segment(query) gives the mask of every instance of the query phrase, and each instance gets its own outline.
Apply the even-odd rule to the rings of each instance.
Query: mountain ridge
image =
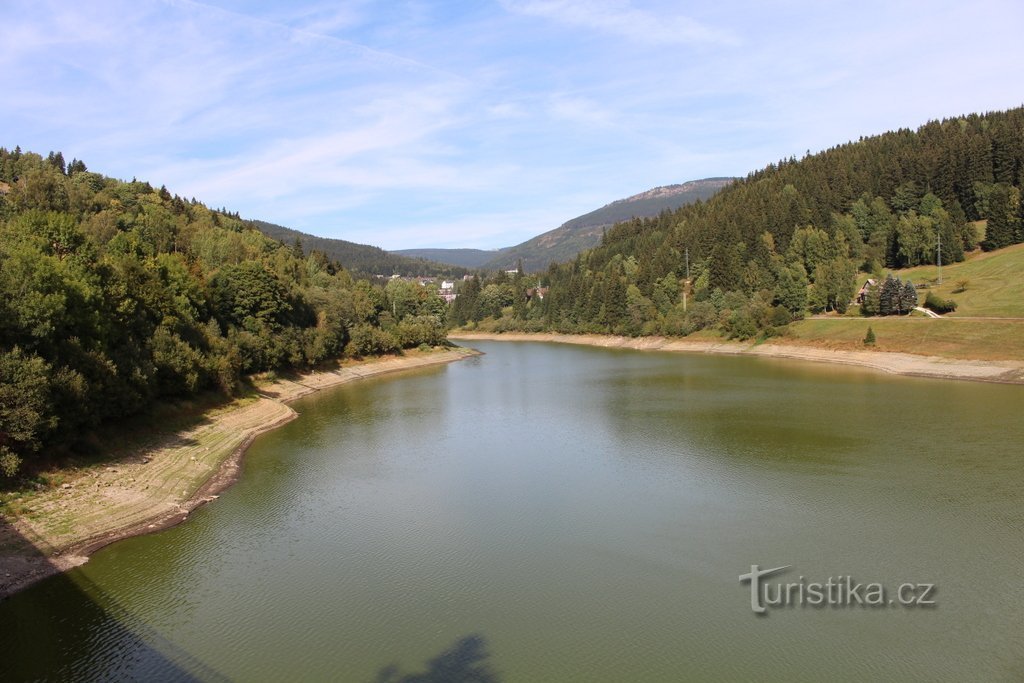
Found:
[[[712,177],[656,187],[609,203],[599,208],[571,219],[561,225],[518,244],[493,251],[460,249],[416,249],[394,250],[390,253],[413,258],[427,258],[444,263],[451,263],[465,267],[491,270],[513,268],[521,261],[525,270],[535,272],[544,270],[552,263],[570,260],[580,252],[599,244],[603,230],[627,219],[653,217],[666,210],[674,210],[692,202],[706,200],[736,179],[729,177]]]
[[[340,263],[347,269],[356,273],[367,275],[438,276],[462,276],[466,271],[466,267],[458,264],[442,263],[425,258],[409,257],[374,246],[361,244],[342,239],[321,237],[283,226],[260,220],[252,220],[247,222],[268,237],[290,245],[298,240],[304,250],[315,250],[323,252],[327,257]]]

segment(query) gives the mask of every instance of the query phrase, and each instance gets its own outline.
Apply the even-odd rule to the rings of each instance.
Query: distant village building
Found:
[[[454,287],[455,281],[443,280],[440,286],[439,296],[447,303],[450,304],[457,298]]]

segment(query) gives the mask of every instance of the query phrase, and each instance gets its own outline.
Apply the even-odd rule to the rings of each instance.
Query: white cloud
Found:
[[[870,0],[865,8],[796,1],[767,4],[734,0],[686,6],[666,0],[503,0],[503,5],[475,4],[311,0],[264,6],[230,0],[107,0],[82,4],[56,0],[5,0],[0,32],[1,144],[84,159],[92,169],[123,178],[138,177],[205,202],[310,231],[341,229],[393,248],[435,244],[495,247],[516,243],[602,204],[649,187],[711,175],[741,175],[778,158],[946,115],[1017,106],[1022,96],[1007,84],[1005,66],[1024,60],[1024,43],[1013,34],[1024,18],[1020,2],[990,0],[978,11],[964,13],[962,3],[935,0],[923,14],[914,3]],[[971,50],[955,50],[964,35],[972,35]]]

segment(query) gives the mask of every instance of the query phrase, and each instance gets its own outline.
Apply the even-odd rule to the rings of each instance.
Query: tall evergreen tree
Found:
[[[895,314],[899,312],[900,302],[900,297],[902,289],[899,279],[893,277],[891,273],[886,276],[880,287],[879,298],[879,314],[885,316]]]
[[[918,297],[915,286],[909,279],[902,285],[899,298],[899,307],[900,313],[907,313],[914,309],[918,303]]]
[[[988,251],[1008,246],[1016,241],[1020,210],[1019,194],[1014,187],[1004,184],[996,184],[988,195],[988,219],[985,238],[981,244],[982,248]]]

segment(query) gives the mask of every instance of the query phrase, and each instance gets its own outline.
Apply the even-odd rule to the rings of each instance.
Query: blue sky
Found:
[[[690,2],[647,0],[548,0],[263,2],[168,0],[5,0],[0,42],[0,145],[81,158],[94,170],[119,178],[139,177],[205,203],[320,235],[395,248],[431,246],[493,248],[515,244],[613,200],[653,187],[710,176],[741,175],[778,159],[941,117],[1013,107],[1024,103],[1019,67],[1024,61],[1024,4],[1018,0],[807,2],[802,0]]]

